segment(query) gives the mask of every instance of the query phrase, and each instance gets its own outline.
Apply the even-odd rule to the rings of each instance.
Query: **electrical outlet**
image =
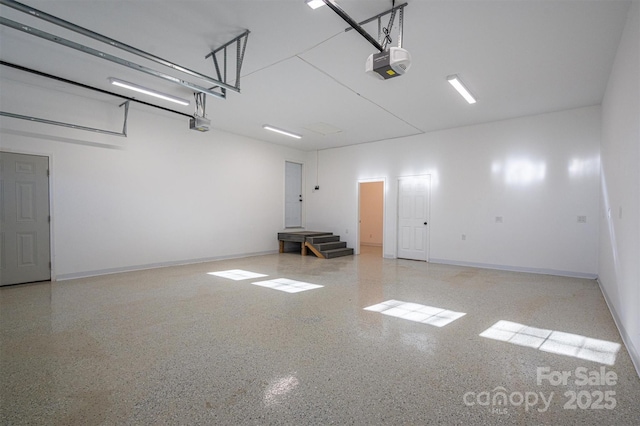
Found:
[[[580,223],[587,223],[587,216],[577,216],[577,222]]]
[[[462,240],[465,241],[466,241],[466,234],[462,234]]]
[[[503,216],[496,216],[495,219],[495,223],[501,223],[499,224],[503,223]]]

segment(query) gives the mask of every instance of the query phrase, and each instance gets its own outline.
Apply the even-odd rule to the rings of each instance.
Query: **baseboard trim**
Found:
[[[612,315],[615,324],[618,329],[619,333],[628,352],[638,375],[640,378],[640,352],[635,347],[631,339],[621,321],[619,316],[605,290],[599,277],[597,281],[599,288]]]
[[[251,257],[278,253],[278,250],[269,250],[271,251],[254,252],[204,258],[181,260],[129,266],[126,267],[112,268],[57,275],[52,281],[62,281],[106,275],[144,270],[175,266],[203,263],[224,260]]]
[[[428,261],[431,263],[470,267],[485,269],[490,269],[507,271],[540,274],[577,278],[594,279],[598,278],[597,274],[586,273],[570,271],[559,270],[539,268],[533,268],[519,267],[504,265],[489,264],[442,259],[433,259],[433,258]]]

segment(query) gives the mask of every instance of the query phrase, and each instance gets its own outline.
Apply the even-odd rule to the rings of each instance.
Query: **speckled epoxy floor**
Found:
[[[613,365],[479,336],[500,320],[582,337],[576,348],[597,340],[620,344],[621,340],[596,281],[384,259],[372,252],[358,256],[324,260],[292,254],[271,255],[111,275],[70,281],[0,288],[0,383],[1,424],[271,424],[275,425],[330,424],[461,424],[640,425],[640,380],[623,345],[614,355]],[[466,314],[440,327],[363,309],[392,299]],[[324,286],[294,293],[250,284],[281,278]],[[208,273],[238,269],[259,273],[266,277],[236,281]]]

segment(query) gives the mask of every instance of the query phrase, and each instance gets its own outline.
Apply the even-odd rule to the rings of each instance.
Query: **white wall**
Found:
[[[299,151],[215,131],[202,133],[188,129],[188,118],[132,103],[128,124],[128,138],[120,138],[3,117],[0,123],[1,149],[21,153],[49,155],[51,159],[53,262],[55,276],[59,279],[153,266],[277,251],[277,232],[283,228],[284,196],[284,160],[304,162],[304,154]],[[15,82],[2,80],[3,110],[27,113],[37,106],[34,115],[50,114],[52,119],[80,122],[97,127],[118,130],[122,125],[122,114],[114,104],[86,98],[80,98],[49,90],[40,90],[35,107],[24,106],[30,97],[9,99]],[[37,107],[48,104],[50,109]]]
[[[318,165],[318,183],[321,189],[310,194],[307,215],[307,228],[339,233],[351,247],[355,247],[357,224],[357,181],[361,179],[386,178],[384,257],[396,257],[397,177],[430,173],[432,181],[430,215],[430,261],[592,277],[597,275],[600,108],[596,106],[566,111],[435,132],[413,137],[320,151]],[[315,162],[309,161],[308,176],[315,176]],[[587,223],[577,223],[578,216],[586,216]],[[495,216],[503,216],[503,224],[495,223]]]
[[[623,35],[620,43],[603,102],[603,116],[601,201],[599,275],[601,287],[638,371],[640,373],[640,147],[640,2],[634,2],[631,7]]]

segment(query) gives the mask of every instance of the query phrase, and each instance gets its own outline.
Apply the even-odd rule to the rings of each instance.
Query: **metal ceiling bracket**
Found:
[[[195,100],[195,109],[194,116],[198,116],[204,118],[206,118],[206,96],[203,95],[205,94],[200,93],[196,93],[194,94]]]
[[[35,117],[22,115],[3,111],[0,111],[0,116],[5,116],[7,117],[25,120],[64,127],[71,128],[78,130],[86,131],[120,137],[127,137],[127,123],[129,107],[129,101],[126,101],[118,106],[121,107],[124,105],[124,123],[122,132],[117,132],[68,123]]]
[[[239,92],[240,90],[240,85],[241,71],[248,38],[250,31],[246,30],[245,32],[229,41],[221,46],[215,49],[205,56],[205,59],[212,58],[218,79],[225,83],[224,87],[221,84],[222,93],[225,93],[225,89],[230,88]],[[236,43],[236,56],[235,81],[234,85],[228,84],[227,75],[228,68],[227,53],[227,48]],[[217,55],[222,52],[223,67],[221,72],[219,61]]]
[[[377,49],[381,52],[385,50],[382,45],[354,20],[333,0],[323,0],[324,3],[337,14],[355,30],[359,33]]]
[[[129,107],[130,101],[126,101],[119,105],[121,108],[124,104],[124,118],[122,134],[126,137],[127,137],[127,127],[128,117]]]
[[[175,77],[132,62],[109,54],[54,35],[20,23],[1,17],[0,18],[0,24],[56,43],[118,64],[183,86],[195,91],[204,93],[224,99],[226,97],[219,93]]]
[[[404,7],[400,9],[399,18],[399,28],[398,43],[398,47],[402,48],[403,38],[403,31],[404,11]]]
[[[380,35],[379,33],[379,41],[384,49],[386,50],[387,46],[392,40],[390,35],[391,29],[393,26],[396,14],[396,10],[391,11],[391,16],[388,25],[381,30],[383,30],[384,38],[381,33]],[[380,29],[380,24],[379,27]]]
[[[227,85],[224,81],[219,81],[213,78],[197,72],[141,50],[77,25],[18,2],[11,0],[0,0],[1,4],[35,17],[101,42],[144,58],[151,61],[200,79],[224,88],[239,92],[239,89],[231,85]],[[215,94],[207,93],[215,96]],[[225,96],[217,96],[223,98]]]
[[[402,48],[403,36],[403,21],[404,9],[409,3],[403,3],[402,5],[395,6],[388,10],[358,23],[356,24],[360,27],[377,19],[378,25],[378,42],[382,48],[386,48],[387,37],[383,36],[382,25],[381,19],[387,15],[391,14],[391,16],[387,28],[390,30],[394,23],[396,12],[399,12],[399,22],[398,47]],[[355,27],[349,27],[344,30],[347,32],[357,28]],[[326,4],[327,0],[324,0]]]

